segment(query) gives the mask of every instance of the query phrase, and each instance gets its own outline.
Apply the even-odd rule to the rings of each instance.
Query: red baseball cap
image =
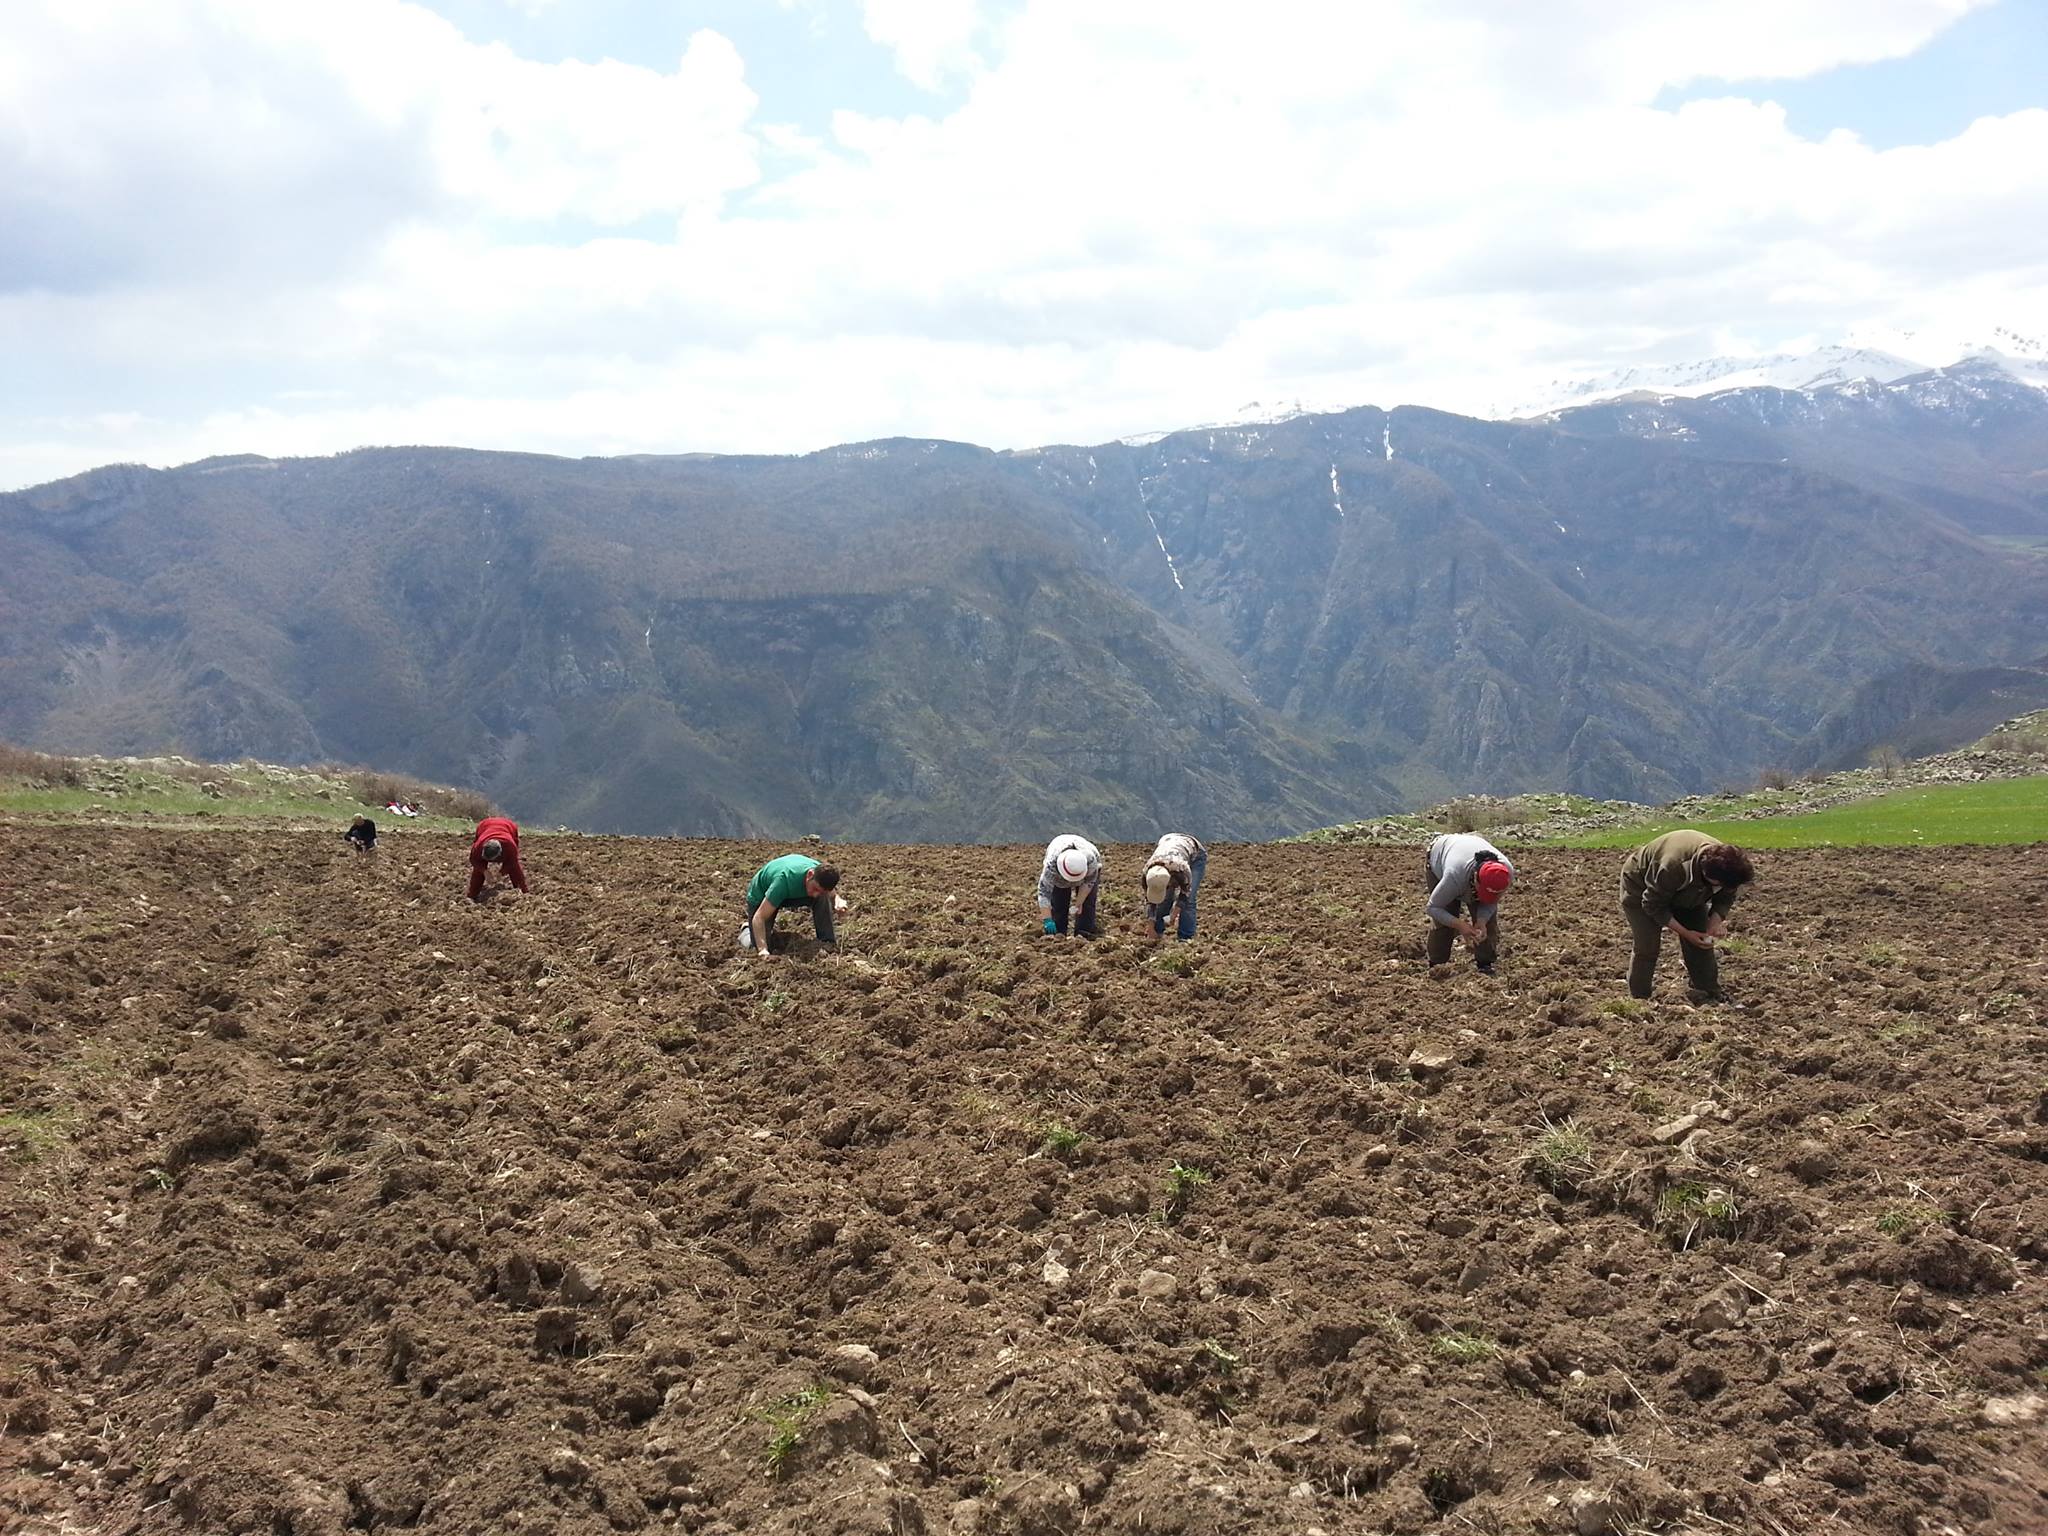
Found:
[[[1511,885],[1513,877],[1511,869],[1503,862],[1489,861],[1481,865],[1477,873],[1476,886],[1479,899],[1486,904],[1495,904]]]

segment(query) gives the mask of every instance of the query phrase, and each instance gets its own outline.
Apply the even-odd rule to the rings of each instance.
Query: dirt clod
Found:
[[[879,1376],[881,1367],[880,1357],[872,1347],[857,1342],[836,1346],[828,1358],[827,1365],[835,1376],[867,1386],[873,1386]]]
[[[2048,1399],[2037,1393],[2028,1393],[2005,1397],[1987,1398],[1980,1412],[1982,1422],[1999,1428],[2039,1424],[2048,1413]]]
[[[1154,1269],[1146,1269],[1137,1276],[1136,1287],[1137,1293],[1142,1299],[1160,1301],[1170,1300],[1178,1293],[1180,1281],[1173,1274]]]
[[[1661,1144],[1669,1144],[1679,1142],[1694,1131],[1700,1125],[1700,1116],[1696,1114],[1685,1114],[1657,1126],[1650,1132],[1651,1140]]]

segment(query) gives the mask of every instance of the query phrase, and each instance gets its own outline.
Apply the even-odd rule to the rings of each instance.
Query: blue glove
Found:
[[[1043,921],[1043,931],[1049,935],[1058,933],[1058,925],[1054,918],[1048,917]]]

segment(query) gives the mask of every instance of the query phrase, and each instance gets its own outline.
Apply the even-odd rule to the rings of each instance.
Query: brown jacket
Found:
[[[1171,883],[1169,897],[1187,889],[1191,880],[1193,859],[1207,852],[1199,840],[1186,833],[1168,833],[1161,837],[1141,872],[1141,885],[1144,872],[1156,865],[1168,869]]]
[[[1739,887],[1724,887],[1716,893],[1696,871],[1699,852],[1721,841],[1698,831],[1682,830],[1665,834],[1631,852],[1622,868],[1622,898],[1625,904],[1634,904],[1660,927],[1670,920],[1674,909],[1696,910],[1705,907],[1725,918],[1734,905]]]

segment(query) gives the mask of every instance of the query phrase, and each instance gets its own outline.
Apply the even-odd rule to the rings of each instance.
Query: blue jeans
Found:
[[[1206,867],[1206,850],[1191,859],[1189,883],[1184,893],[1174,896],[1170,895],[1166,902],[1148,908],[1152,921],[1155,934],[1163,934],[1167,917],[1178,903],[1179,908],[1176,935],[1179,940],[1189,940],[1195,935],[1197,924],[1197,893]]]

